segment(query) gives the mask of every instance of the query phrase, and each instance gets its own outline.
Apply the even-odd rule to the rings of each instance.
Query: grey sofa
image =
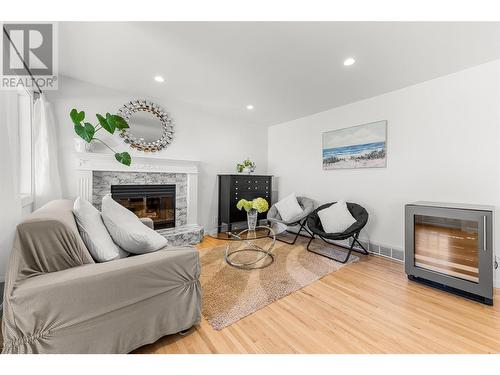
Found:
[[[103,263],[94,263],[80,236],[72,212],[72,202],[61,200],[51,202],[35,212],[18,226],[6,277],[2,326],[4,341],[3,353],[127,353],[138,347],[155,341],[162,336],[179,332],[187,329],[199,322],[201,310],[201,290],[199,281],[200,267],[198,250],[188,247],[169,247],[156,252]]]

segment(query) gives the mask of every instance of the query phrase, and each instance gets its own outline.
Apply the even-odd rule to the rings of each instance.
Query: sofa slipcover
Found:
[[[169,247],[153,253],[134,256],[105,263],[94,263],[80,236],[71,212],[73,202],[60,200],[51,202],[34,213],[18,226],[6,277],[2,326],[4,339],[3,353],[126,353],[138,347],[155,341],[160,337],[187,329],[199,322],[201,311],[201,289],[199,281],[200,267],[198,251],[190,247]]]

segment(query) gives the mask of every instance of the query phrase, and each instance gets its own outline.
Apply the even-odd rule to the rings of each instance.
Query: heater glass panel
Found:
[[[415,266],[421,268],[466,280],[475,283],[479,283],[479,256],[478,252],[479,234],[479,223],[475,221],[423,215],[414,215],[414,246]]]

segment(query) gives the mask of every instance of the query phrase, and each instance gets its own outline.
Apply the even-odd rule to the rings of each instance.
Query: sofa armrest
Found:
[[[50,273],[30,278],[18,284],[9,297],[11,306],[16,312],[16,323],[22,325],[19,329],[23,332],[47,332],[61,329],[104,316],[110,313],[165,293],[180,295],[188,289],[196,288],[199,293],[200,286],[198,278],[200,273],[199,253],[196,249],[189,247],[173,247],[159,251],[108,262],[81,266],[57,272]],[[43,317],[43,326],[40,326],[40,321],[35,317]]]
[[[145,225],[152,229],[154,229],[154,223],[152,219],[147,217],[145,218],[139,218],[140,221]]]

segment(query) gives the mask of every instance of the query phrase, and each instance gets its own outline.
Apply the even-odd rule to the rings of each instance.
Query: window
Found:
[[[21,195],[23,206],[32,203],[33,189],[33,129],[32,125],[33,119],[33,95],[26,90],[20,89],[17,94],[18,111],[19,139],[18,172],[19,170],[19,191]]]

